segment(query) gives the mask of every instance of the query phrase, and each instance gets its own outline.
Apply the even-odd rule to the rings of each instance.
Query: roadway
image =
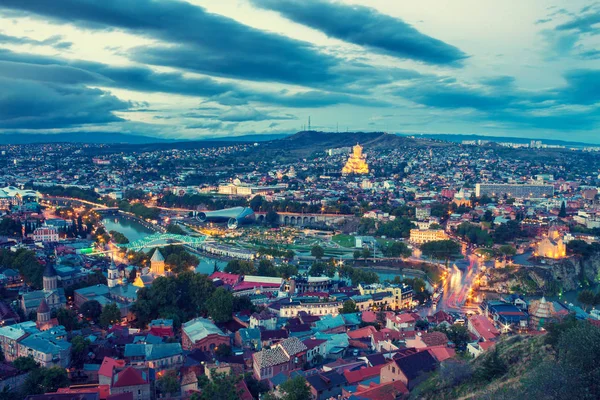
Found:
[[[475,299],[475,294],[472,289],[476,278],[483,263],[479,257],[472,253],[468,253],[463,260],[459,260],[458,264],[454,263],[448,272],[449,274],[443,285],[444,291],[435,311],[442,310],[454,312],[465,313],[468,311],[475,311],[478,307],[474,304],[468,304],[468,302]]]

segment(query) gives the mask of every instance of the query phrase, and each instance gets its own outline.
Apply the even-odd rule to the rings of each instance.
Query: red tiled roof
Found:
[[[219,279],[226,284],[230,285],[231,286],[235,285],[240,279],[240,275],[236,274],[232,274],[224,272],[217,271],[212,273],[209,278],[212,280],[217,279]]]
[[[114,377],[112,387],[123,387],[141,385],[148,383],[147,378],[146,379],[141,375],[146,374],[132,367],[128,367],[116,375],[116,380]]]
[[[109,385],[83,385],[80,387],[58,388],[56,393],[68,394],[91,393],[98,393],[99,399],[103,400],[109,398]]]
[[[125,366],[125,361],[123,360],[118,360],[108,357],[104,357],[100,368],[99,369],[99,375],[101,376],[112,377],[113,371],[114,368],[117,367],[121,368]]]
[[[381,363],[381,365],[370,367],[365,367],[358,370],[352,371],[348,370],[343,373],[347,381],[350,385],[363,381],[363,380],[377,376],[380,374],[380,370],[386,365]]]
[[[494,346],[495,346],[495,342],[479,342],[479,346],[485,351],[490,348]]]
[[[353,331],[347,332],[348,337],[351,339],[357,339],[361,338],[370,337],[375,333],[378,332],[376,328],[372,326],[366,326],[364,327]]]
[[[375,312],[371,311],[364,311],[361,316],[361,320],[364,322],[372,322],[370,323],[377,321],[377,315]]]
[[[469,319],[469,321],[474,330],[485,340],[491,340],[495,338],[500,334],[499,332],[488,318],[482,315],[475,315]]]
[[[434,332],[424,333],[421,336],[422,341],[428,346],[447,345],[448,341],[448,337],[442,332],[432,331]]]
[[[455,349],[451,348],[441,345],[437,346],[433,346],[422,349],[423,350],[429,350],[432,355],[436,358],[439,363],[447,359],[452,358],[456,355]],[[483,342],[486,343],[494,343],[492,342]]]
[[[244,380],[243,379],[235,385],[238,390],[238,399],[243,400],[253,400],[253,397],[248,388]]]
[[[402,397],[409,393],[408,389],[402,381],[397,380],[392,382],[387,383],[365,389],[361,385],[355,394],[358,397],[362,399],[377,400],[394,400],[401,396]]]

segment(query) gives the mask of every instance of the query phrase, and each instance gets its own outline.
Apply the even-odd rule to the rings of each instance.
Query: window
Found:
[[[392,367],[392,373],[393,373],[397,372],[395,371],[395,367]]]

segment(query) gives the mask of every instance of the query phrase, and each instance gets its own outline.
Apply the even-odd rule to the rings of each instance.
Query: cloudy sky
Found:
[[[291,133],[300,130],[310,115],[313,129],[379,131],[413,133],[455,133],[564,139],[600,143],[600,2],[545,0],[421,0],[417,1],[353,0],[336,1],[320,0],[1,0],[0,5],[0,133],[9,134],[110,131],[176,138],[198,138],[264,133]]]

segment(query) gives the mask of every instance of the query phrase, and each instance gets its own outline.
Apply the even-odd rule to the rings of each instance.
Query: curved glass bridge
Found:
[[[195,248],[199,248],[204,242],[207,236],[191,236],[167,233],[155,233],[132,242],[118,245],[118,247],[127,249],[128,250],[140,250],[146,248],[162,247],[172,245],[186,245]]]

